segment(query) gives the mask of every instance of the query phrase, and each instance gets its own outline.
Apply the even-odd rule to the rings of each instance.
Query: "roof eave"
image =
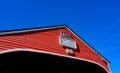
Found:
[[[50,30],[51,29],[64,28],[68,26],[65,24],[62,25],[51,26],[41,27],[29,28],[20,29],[10,30],[0,31],[0,35],[5,35],[14,34],[18,33],[16,34],[21,33],[30,32],[44,30]]]

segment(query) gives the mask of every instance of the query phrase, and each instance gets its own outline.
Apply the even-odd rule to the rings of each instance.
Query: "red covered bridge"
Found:
[[[38,28],[22,29],[18,30],[2,31],[0,33],[0,64],[1,68],[0,73],[28,73],[26,72],[35,73],[41,73],[39,72],[48,73],[46,72],[53,73],[110,73],[109,65],[109,61],[107,60],[101,55],[97,52],[89,45],[84,41],[69,28],[65,25],[61,25],[59,26],[55,26]]]

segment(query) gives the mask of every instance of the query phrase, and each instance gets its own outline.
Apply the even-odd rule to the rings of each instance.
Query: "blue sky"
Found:
[[[112,73],[120,73],[120,68],[119,70],[120,65],[119,60],[120,62],[120,57],[119,59],[120,53],[120,29],[119,31],[120,25],[120,1],[118,0],[1,0],[0,3],[0,30],[8,30],[13,29],[28,28],[35,27],[48,26],[55,25],[66,24],[80,36],[92,46],[99,52],[108,59],[111,63],[110,65]]]

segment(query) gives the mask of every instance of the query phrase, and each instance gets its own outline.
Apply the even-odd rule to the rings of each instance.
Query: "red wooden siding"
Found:
[[[59,38],[60,32],[65,32],[72,35],[74,40],[76,41],[78,47],[76,51],[73,52],[75,53],[74,56],[76,57],[85,59],[93,61],[98,63],[105,67],[109,72],[109,69],[107,63],[104,63],[106,62],[102,60],[103,58],[97,54],[94,50],[90,49],[90,47],[89,47],[84,43],[70,31],[66,28],[65,27],[63,28],[64,27],[60,28],[47,30],[44,30],[31,32],[21,33],[17,34],[5,35],[0,36],[0,51],[5,50],[16,48],[27,48],[46,51],[57,53],[59,54],[70,55],[66,53],[65,48],[62,47],[59,43]]]

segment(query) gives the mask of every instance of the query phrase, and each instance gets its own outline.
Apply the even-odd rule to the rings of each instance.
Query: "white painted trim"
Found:
[[[108,72],[106,73],[112,73],[108,71],[105,67],[98,63],[93,61],[81,58],[79,58],[71,56],[64,55],[51,52],[44,51],[40,50],[31,49],[23,48],[15,48],[13,49],[12,49],[0,51],[0,55],[3,54],[12,52],[23,51],[28,51],[40,53],[54,55],[64,57],[74,59],[80,60],[88,62],[93,63],[100,66]]]
[[[110,71],[110,73],[112,73],[111,69],[110,68],[110,64],[108,64],[108,67]]]

